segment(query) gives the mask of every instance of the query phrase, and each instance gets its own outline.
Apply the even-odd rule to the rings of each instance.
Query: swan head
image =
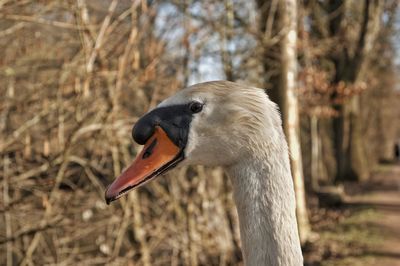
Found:
[[[270,101],[262,89],[253,88],[227,81],[215,81],[193,85],[162,101],[158,106],[141,117],[133,128],[132,133],[133,140],[145,146],[133,162],[108,188],[105,195],[107,203],[111,202],[136,187],[140,186],[163,173],[179,165],[229,166],[234,164],[256,150],[264,149],[278,137],[281,136],[281,121],[276,105]]]

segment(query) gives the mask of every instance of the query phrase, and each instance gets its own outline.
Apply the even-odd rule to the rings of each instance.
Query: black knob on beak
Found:
[[[183,104],[181,105],[175,105],[157,108],[146,114],[138,120],[132,130],[132,136],[135,142],[139,144],[144,145],[150,137],[154,134],[156,126],[160,126],[166,133],[172,142],[179,147],[183,149],[186,145],[188,137],[189,129],[193,114],[187,104]]]
[[[150,137],[154,134],[155,128],[156,124],[157,125],[156,121],[160,119],[154,114],[150,113],[144,116],[137,121],[132,130],[132,137],[134,141],[141,145],[144,145]]]

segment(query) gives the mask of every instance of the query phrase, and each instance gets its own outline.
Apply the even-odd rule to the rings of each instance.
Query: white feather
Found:
[[[276,105],[270,100],[263,90],[225,81],[215,81],[195,85],[183,90],[162,102],[159,106],[164,106],[187,103],[194,100],[204,102],[203,111],[195,115],[191,123],[188,142],[185,151],[185,164],[200,164],[210,166],[222,165],[231,178],[234,190],[234,197],[239,217],[241,237],[245,264],[249,266],[267,265],[276,266],[280,265],[289,266],[303,265],[303,260],[298,233],[295,210],[295,196],[289,161],[288,148],[282,128],[282,124],[279,112]]]

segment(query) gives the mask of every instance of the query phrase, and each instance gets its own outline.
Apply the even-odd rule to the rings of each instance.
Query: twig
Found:
[[[117,0],[113,0],[110,5],[108,9],[108,13],[107,15],[104,19],[98,35],[96,39],[95,43],[86,65],[86,69],[88,76],[85,82],[83,90],[84,90],[84,96],[88,97],[90,92],[89,93],[89,88],[91,77],[92,71],[93,73],[94,64],[95,60],[100,49],[103,43],[103,38],[106,31],[110,23],[112,14],[113,14],[118,2]]]
[[[133,228],[135,235],[136,238],[140,244],[141,256],[142,254],[141,259],[144,266],[148,266],[152,265],[151,260],[150,252],[146,239],[146,232],[143,226],[142,216],[141,211],[141,206],[140,199],[138,193],[136,190],[131,192],[128,196],[131,199],[128,201],[132,202],[133,212]]]
[[[5,36],[13,34],[17,31],[23,28],[27,24],[24,22],[20,22],[4,30],[0,31],[0,38]]]
[[[47,20],[42,18],[30,16],[23,15],[9,14],[0,14],[0,19],[29,22],[47,25],[68,29],[78,30],[82,29],[81,27],[76,25],[64,22],[58,21]]]
[[[17,183],[30,178],[33,177],[37,176],[40,174],[45,172],[49,169],[50,165],[48,162],[47,162],[40,166],[27,171],[19,175],[15,176],[12,178],[11,183]]]
[[[11,138],[2,143],[0,143],[0,151],[4,150],[6,148],[15,142],[21,135],[23,133],[30,128],[38,123],[44,117],[50,113],[50,111],[54,110],[55,109],[57,105],[56,104],[52,104],[47,110],[43,110],[43,111],[36,115],[31,119],[26,122],[13,132]]]
[[[4,158],[4,165],[3,163],[4,171],[3,192],[3,197],[5,210],[9,205],[9,200],[10,202],[9,193],[9,187],[8,183],[9,175],[9,167],[10,161],[7,155]],[[4,213],[5,223],[6,239],[8,239],[12,237],[11,219],[11,213],[7,211]],[[11,242],[7,242],[6,247],[6,256],[7,266],[12,266],[13,264],[12,244]],[[0,243],[1,245],[1,240]]]
[[[42,222],[38,225],[37,226],[26,229],[16,232],[12,235],[0,240],[0,245],[3,244],[12,242],[17,240],[25,236],[30,235],[36,234],[36,233],[44,231],[50,228],[54,228],[63,218],[62,216],[57,216],[45,222]]]
[[[115,88],[113,91],[112,96],[113,109],[118,110],[118,103],[121,92],[122,84],[128,59],[128,57],[138,34],[137,25],[136,27],[137,21],[137,13],[136,9],[140,2],[141,1],[134,1],[136,2],[132,4],[131,11],[131,15],[132,25],[130,34],[128,42],[126,46],[125,47],[123,55],[119,58],[118,72],[117,76],[117,80]]]

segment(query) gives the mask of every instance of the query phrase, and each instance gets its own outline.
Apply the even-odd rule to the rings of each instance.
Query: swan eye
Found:
[[[193,102],[191,102],[189,106],[190,110],[194,113],[197,113],[201,112],[203,108],[203,104],[199,102],[195,101]]]

